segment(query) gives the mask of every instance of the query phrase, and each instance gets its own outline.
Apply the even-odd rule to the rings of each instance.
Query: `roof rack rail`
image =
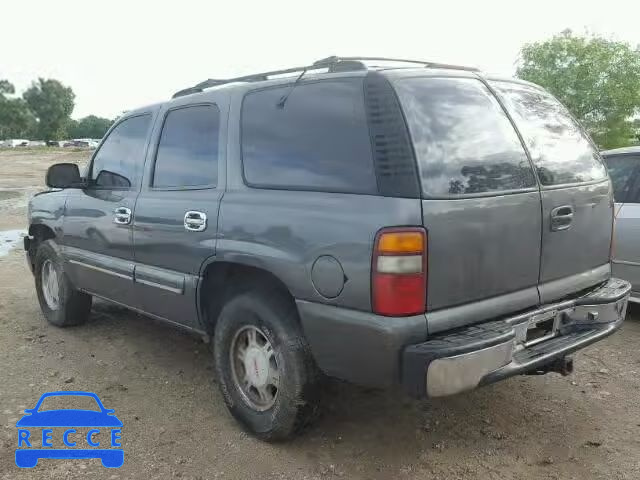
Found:
[[[253,74],[225,79],[209,79],[199,83],[194,86],[179,91],[174,94],[172,98],[176,98],[182,96],[203,91],[204,89],[225,84],[237,82],[252,82],[268,80],[272,76],[299,73],[304,71],[328,68],[332,72],[338,71],[357,70],[367,69],[363,63],[350,61],[348,62],[337,61],[331,63],[327,62],[321,65],[314,64],[300,67],[296,67]]]
[[[319,60],[308,66],[296,67],[259,73],[225,79],[208,79],[193,86],[176,92],[171,98],[175,98],[200,92],[207,88],[237,82],[252,82],[268,80],[271,76],[291,74],[302,72],[327,68],[331,72],[350,71],[367,69],[367,65],[363,62],[372,61],[378,61],[408,63],[420,64],[427,68],[441,68],[474,71],[478,71],[477,68],[414,60],[380,57],[347,57],[331,56],[326,58]]]
[[[340,62],[353,61],[359,62],[374,61],[394,62],[405,63],[411,63],[423,65],[427,68],[438,68],[471,71],[475,72],[480,71],[478,68],[465,66],[418,60],[410,59],[404,59],[384,57],[368,57],[364,56],[350,57],[344,57],[333,56],[313,62],[316,66],[335,64]]]

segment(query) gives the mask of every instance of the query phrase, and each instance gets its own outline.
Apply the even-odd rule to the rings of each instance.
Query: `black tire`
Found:
[[[318,412],[319,394],[318,387],[320,376],[301,329],[295,304],[290,299],[273,292],[249,291],[230,299],[223,308],[216,325],[213,345],[217,378],[225,402],[231,414],[250,432],[262,440],[284,440],[298,434],[316,418]],[[273,406],[263,411],[255,409],[244,398],[239,385],[233,378],[230,354],[232,343],[237,333],[247,326],[257,327],[274,349],[280,380]]]
[[[79,325],[86,322],[91,311],[92,299],[91,295],[81,292],[74,288],[64,270],[62,259],[58,252],[58,248],[53,240],[46,240],[39,245],[36,252],[34,270],[36,290],[41,309],[48,322],[59,327]],[[43,266],[49,260],[57,274],[58,294],[58,308],[52,309],[48,304],[43,291],[42,279],[43,275]]]

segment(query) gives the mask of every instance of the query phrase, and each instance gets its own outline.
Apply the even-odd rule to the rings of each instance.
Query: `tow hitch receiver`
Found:
[[[573,357],[562,357],[564,358],[557,359],[550,363],[545,365],[543,365],[536,369],[525,373],[528,375],[542,375],[553,372],[561,374],[563,376],[567,376],[573,372]]]

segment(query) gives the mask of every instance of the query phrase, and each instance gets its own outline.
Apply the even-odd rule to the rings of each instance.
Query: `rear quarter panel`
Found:
[[[243,179],[240,145],[240,112],[243,92],[240,88],[233,95],[230,107],[227,154],[227,190],[222,198],[219,216],[219,236],[216,248],[216,260],[231,261],[262,268],[281,279],[295,298],[367,311],[371,311],[370,280],[373,243],[378,230],[385,226],[422,225],[422,218],[420,200],[353,194],[251,188],[246,186]],[[344,287],[336,298],[327,298],[319,294],[311,281],[311,270],[316,259],[323,255],[331,255],[339,261],[344,272]]]
[[[324,303],[362,310],[371,310],[370,282],[372,251],[375,234],[381,227],[401,225],[421,225],[420,200],[390,198],[360,195],[315,192],[268,190],[242,188],[226,192],[221,204],[219,220],[220,235],[217,246],[217,259],[255,266],[271,272],[284,282],[294,297],[298,299]],[[311,281],[311,270],[315,260],[324,255],[333,256],[341,264],[345,277],[344,288],[336,298],[328,299],[319,294]]]

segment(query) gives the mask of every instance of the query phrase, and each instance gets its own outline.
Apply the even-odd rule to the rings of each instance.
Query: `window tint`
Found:
[[[151,119],[151,115],[142,115],[125,119],[114,128],[95,155],[91,170],[91,178],[96,186],[106,188],[127,188],[138,183],[141,176],[142,167],[144,162],[143,154]]]
[[[486,87],[479,80],[462,78],[411,78],[398,81],[396,86],[408,123],[418,162],[424,193],[429,196],[446,196],[510,190],[535,186],[535,180],[532,169],[517,135],[505,113]]]
[[[507,82],[496,82],[496,86],[506,100],[518,128],[524,137],[537,170],[542,185],[555,185],[590,181],[605,178],[606,170],[597,153],[581,128],[562,105],[549,94],[538,88]]]
[[[219,122],[219,111],[217,107],[212,105],[200,105],[169,111],[163,127],[156,157],[153,185],[157,187],[203,186],[215,186],[217,182]]]
[[[376,187],[368,128],[365,116],[362,80],[328,81],[269,89],[250,93],[244,99],[242,110],[242,147],[244,174],[247,182],[256,186],[293,188],[364,193],[375,193]],[[284,95],[289,95],[283,107],[280,102]]]
[[[630,187],[630,178],[634,170],[640,162],[640,156],[620,155],[615,155],[604,158],[612,181],[615,201],[618,202],[623,202],[627,200]]]

